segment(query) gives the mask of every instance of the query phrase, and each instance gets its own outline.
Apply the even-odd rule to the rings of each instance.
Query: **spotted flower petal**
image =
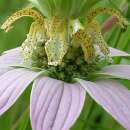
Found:
[[[64,82],[49,78],[40,78],[34,82],[33,88],[31,96],[31,107],[30,105],[31,113],[31,121],[33,130],[69,130],[70,128],[74,123],[77,119],[81,111],[84,104],[85,96],[85,91],[78,83],[74,84],[70,84],[64,83]]]
[[[7,66],[12,64],[16,64],[19,63],[19,65],[22,61],[22,58],[20,52],[20,48],[14,48],[16,49],[12,49],[8,51],[4,52],[2,56],[0,56],[0,67],[3,66]]]
[[[130,97],[130,91],[126,89],[126,88],[119,83],[113,80],[103,80],[95,82],[95,83],[87,81],[82,80],[78,80],[95,101],[99,104],[110,114],[123,126],[128,130],[130,130],[130,105],[129,101]]]
[[[124,57],[130,57],[130,54],[127,53],[123,51],[110,47],[109,46],[110,52],[110,56],[113,57],[121,57],[119,56]]]
[[[109,65],[111,66],[104,67],[100,73],[100,74],[104,75],[113,76],[119,78],[126,79],[130,80],[130,65]]]
[[[8,71],[7,73],[3,74],[0,78],[0,115],[1,115],[13,105],[17,99],[22,93],[26,88],[39,74],[39,73],[31,71],[24,69],[16,69],[14,70]]]

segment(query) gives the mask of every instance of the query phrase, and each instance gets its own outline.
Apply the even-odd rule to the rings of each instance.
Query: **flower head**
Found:
[[[130,80],[130,65],[115,65],[111,62],[112,58],[118,56],[129,57],[130,55],[126,53],[113,48],[109,48],[103,37],[101,32],[99,23],[94,18],[101,13],[109,13],[115,16],[118,20],[119,25],[124,28],[130,24],[126,20],[117,10],[110,8],[97,8],[93,10],[89,10],[86,14],[84,25],[79,22],[80,10],[76,17],[67,17],[62,13],[67,13],[67,16],[72,16],[75,12],[77,6],[74,4],[75,0],[70,1],[73,3],[66,2],[65,11],[59,13],[63,15],[57,13],[59,7],[62,7],[63,1],[55,1],[31,0],[38,9],[45,13],[42,14],[31,8],[26,8],[15,13],[3,24],[1,28],[7,31],[11,28],[12,24],[21,17],[26,16],[32,17],[34,21],[31,25],[27,38],[23,43],[21,47],[5,52],[0,58],[0,82],[1,86],[0,93],[0,115],[10,108],[30,83],[33,82],[30,105],[30,112],[32,128],[34,130],[69,130],[77,120],[81,112],[84,105],[85,98],[88,94],[110,114],[126,129],[130,130],[130,106],[129,104],[130,92],[114,78],[126,79]],[[50,8],[55,10],[51,15],[51,17],[44,17],[43,14],[50,15],[47,6],[48,1],[50,4]],[[51,7],[53,4],[57,4],[56,8]],[[81,0],[76,1],[81,3]]]

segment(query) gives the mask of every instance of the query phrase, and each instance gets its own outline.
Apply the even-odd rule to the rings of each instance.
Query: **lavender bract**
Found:
[[[85,98],[88,94],[127,130],[130,130],[130,106],[129,101],[130,95],[130,91],[117,81],[114,78],[126,79],[130,79],[130,65],[110,65],[108,64],[113,57],[129,57],[130,55],[114,48],[108,47],[102,36],[99,24],[94,18],[98,14],[104,12],[110,13],[114,15],[118,18],[119,24],[123,27],[127,26],[128,24],[127,20],[121,16],[119,12],[110,8],[98,8],[93,11],[90,11],[87,15],[87,21],[84,26],[77,20],[73,20],[67,21],[66,18],[59,18],[59,16],[52,16],[51,21],[50,19],[46,19],[39,13],[31,8],[27,8],[17,12],[13,15],[3,24],[2,29],[9,30],[11,26],[15,21],[23,16],[30,16],[35,20],[32,24],[28,35],[21,47],[7,51],[0,58],[0,82],[1,86],[0,93],[0,116],[11,107],[31,82],[33,82],[30,105],[30,113],[32,128],[34,130],[69,130],[74,125],[80,114],[84,105]],[[109,76],[109,79],[97,79],[101,76]],[[36,7],[40,4],[36,1],[31,0],[36,4]],[[72,30],[68,29],[71,22]],[[93,79],[96,74],[97,77]],[[100,65],[105,62],[106,64]]]

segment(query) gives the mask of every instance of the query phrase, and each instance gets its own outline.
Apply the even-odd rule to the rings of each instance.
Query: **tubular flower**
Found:
[[[30,113],[32,128],[34,130],[70,130],[78,118],[83,108],[86,96],[89,95],[126,129],[130,130],[130,106],[129,101],[130,95],[130,91],[115,79],[117,78],[130,80],[130,65],[115,65],[108,60],[117,57],[129,57],[130,55],[122,51],[109,47],[108,46],[103,37],[98,22],[95,18],[99,13],[109,13],[117,17],[118,20],[121,27],[125,27],[129,25],[127,21],[119,12],[114,9],[108,8],[99,8],[85,12],[87,12],[85,24],[81,24],[79,20],[78,21],[79,16],[72,17],[76,8],[70,9],[68,12],[68,17],[63,13],[62,15],[56,13],[59,6],[56,8],[56,12],[52,12],[52,14],[48,15],[47,11],[45,12],[45,8],[42,0],[34,1],[36,0],[31,0],[34,4],[43,14],[31,8],[26,8],[15,13],[3,24],[1,28],[8,32],[12,25],[12,24],[21,17],[26,16],[32,17],[34,21],[31,25],[30,30],[25,41],[23,42],[22,46],[8,51],[0,56],[0,82],[1,86],[0,93],[0,116],[11,107],[31,82],[33,82],[30,105]],[[45,13],[46,17],[42,15]]]

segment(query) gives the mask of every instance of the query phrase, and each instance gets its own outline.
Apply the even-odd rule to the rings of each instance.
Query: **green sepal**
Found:
[[[49,76],[51,73],[51,72],[45,69],[39,68],[38,67],[34,67],[27,65],[23,63],[21,64],[12,64],[8,65],[8,67],[19,68],[23,68],[28,69],[34,71],[39,72],[43,75],[45,76]]]
[[[94,7],[92,6],[94,6],[99,2],[103,0],[86,0],[86,2],[85,2],[80,10],[79,14],[77,15],[82,16],[86,16],[87,12],[92,8]]]
[[[82,16],[87,13],[87,11],[100,1],[102,0],[90,0],[92,1],[86,0],[29,0],[31,3],[43,13],[43,15],[49,18],[53,17],[54,16],[59,16],[65,18],[77,18]]]

